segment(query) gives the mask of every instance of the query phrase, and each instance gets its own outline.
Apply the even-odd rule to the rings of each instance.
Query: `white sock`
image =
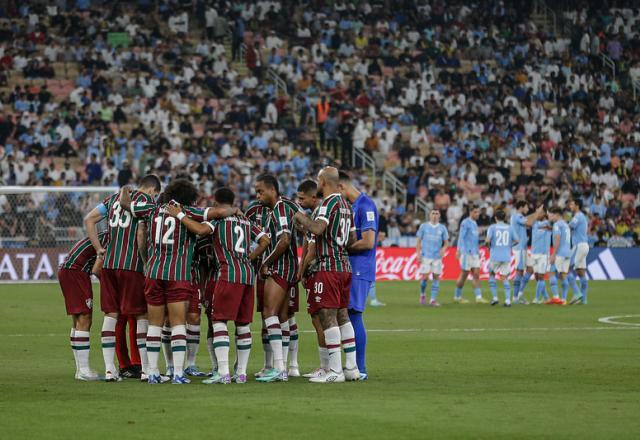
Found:
[[[229,373],[229,337],[226,323],[218,322],[213,324],[213,347],[214,347],[218,365],[218,371],[221,376],[228,375]]]
[[[357,368],[356,357],[356,352],[355,335],[353,327],[350,321],[340,326],[341,340],[342,346],[345,353],[345,369],[351,370]]]
[[[298,367],[298,327],[296,322],[295,317],[289,319],[290,336],[289,349],[289,363],[291,367]]]
[[[200,325],[186,324],[187,334],[187,366],[195,366],[198,352],[199,348],[200,338]]]
[[[328,362],[330,370],[335,373],[339,374],[343,371],[341,359],[341,344],[340,346],[341,339],[340,328],[336,326],[324,330],[325,340],[328,353]]]
[[[282,334],[282,342],[283,360],[283,364],[286,370],[288,362],[289,347],[290,339],[290,329],[288,321],[280,323]]]
[[[141,368],[143,373],[148,374],[148,356],[147,352],[146,343],[147,333],[149,325],[149,321],[146,319],[138,319],[136,323],[136,339],[141,361]]]
[[[75,351],[76,353],[79,371],[84,373],[90,370],[89,364],[90,344],[90,332],[86,331],[82,331],[76,330],[74,336]]]
[[[115,347],[115,331],[117,319],[105,315],[103,322],[101,336],[103,358],[106,372],[110,372],[117,376],[118,373],[118,368],[117,370],[114,363]]]
[[[153,325],[149,325],[147,330],[146,345],[148,360],[148,370],[146,374],[151,375],[159,376],[160,374],[158,367],[162,335],[162,327]]]
[[[186,352],[186,325],[178,325],[172,327],[171,336],[171,348],[174,364],[174,375],[181,376],[185,375],[183,374]]]
[[[171,327],[167,326],[163,326],[161,329],[161,341],[162,349],[165,361],[166,369],[173,368],[173,357],[171,347]]]
[[[74,341],[75,328],[71,328],[70,335],[70,344],[74,358],[75,364],[76,374],[78,373],[79,369],[78,359]]]
[[[262,332],[262,342],[264,354],[264,368],[269,369],[273,367],[273,359],[271,346],[269,340],[268,333],[266,327],[263,327]]]
[[[278,316],[270,316],[265,319],[264,322],[267,329],[268,336],[273,358],[273,367],[279,371],[283,371],[284,369],[282,342],[282,331]]]
[[[239,375],[246,374],[247,367],[251,349],[252,338],[249,325],[244,326],[240,326],[236,328],[236,337],[237,365],[237,369],[236,373]]]
[[[320,367],[326,371],[330,370],[329,369],[329,356],[328,351],[326,347],[319,347],[320,365]]]

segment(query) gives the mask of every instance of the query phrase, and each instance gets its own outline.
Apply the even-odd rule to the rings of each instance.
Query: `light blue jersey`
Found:
[[[527,220],[525,216],[517,212],[511,216],[510,223],[515,235],[514,239],[518,242],[515,246],[515,249],[520,250],[526,250],[528,245],[527,234]]]
[[[440,251],[445,241],[448,240],[449,236],[447,229],[443,224],[438,224],[434,225],[430,223],[424,223],[420,225],[416,237],[421,240],[421,257],[429,259],[440,259]]]
[[[580,211],[575,214],[569,224],[571,231],[572,246],[582,243],[588,243],[587,231],[588,227],[588,221],[586,215]]]
[[[510,262],[511,258],[511,250],[514,240],[514,232],[510,225],[503,222],[499,222],[490,226],[487,233],[487,239],[490,243],[490,261],[495,262]]]
[[[533,224],[532,229],[532,244],[531,253],[534,254],[549,255],[550,251],[552,233],[550,223],[546,220],[541,221],[537,221]]]
[[[478,224],[471,218],[469,217],[462,221],[459,232],[458,243],[458,249],[461,254],[472,255],[479,255],[479,239]]]
[[[558,249],[556,255],[562,257],[569,258],[571,255],[571,234],[570,229],[567,223],[563,220],[559,220],[553,225],[553,229],[554,243],[555,241],[555,237],[559,235],[560,239]]]

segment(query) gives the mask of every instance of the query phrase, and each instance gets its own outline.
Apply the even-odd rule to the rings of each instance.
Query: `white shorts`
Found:
[[[490,264],[490,271],[494,273],[495,274],[499,274],[503,277],[508,277],[510,273],[510,262],[497,262],[491,261]]]
[[[573,264],[575,269],[587,269],[587,256],[589,251],[589,247],[588,243],[579,243],[574,247],[573,252]]]
[[[469,271],[473,269],[480,269],[480,257],[478,254],[472,255],[466,254],[462,254],[459,261],[461,270],[465,271]]]
[[[570,265],[570,261],[571,261],[570,257],[566,257],[556,256],[555,264],[557,272],[559,273],[563,273],[565,274],[569,272]]]
[[[531,266],[532,262],[527,249],[514,249],[513,251],[515,258],[515,266],[517,270],[525,270],[526,268]]]
[[[424,275],[430,273],[437,275],[442,275],[442,259],[436,259],[422,258],[421,263],[419,270],[420,274]]]
[[[534,269],[534,273],[539,274],[546,274],[549,270],[549,255],[545,254],[532,254],[531,256],[530,263]]]

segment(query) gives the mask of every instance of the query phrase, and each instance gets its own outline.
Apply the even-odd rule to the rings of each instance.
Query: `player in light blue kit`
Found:
[[[526,216],[529,211],[529,206],[527,202],[523,200],[518,200],[515,204],[515,213],[511,214],[510,224],[514,231],[516,239],[518,243],[514,249],[516,268],[516,274],[514,280],[514,302],[519,302],[523,304],[527,304],[526,300],[522,294],[533,271],[531,264],[528,260],[528,245],[527,228],[544,213],[544,209],[541,205],[533,214]]]
[[[542,304],[544,300],[548,300],[548,295],[546,291],[545,276],[549,269],[550,247],[551,243],[552,227],[544,214],[543,217],[535,222],[532,227],[532,235],[531,260],[536,280],[536,292],[535,299],[531,302],[534,304]],[[555,278],[555,273],[549,275],[551,283],[551,277]],[[557,280],[555,283],[555,292],[557,292]]]
[[[352,278],[348,311],[350,320],[354,329],[356,346],[356,361],[360,374],[360,380],[366,380],[368,376],[365,361],[366,343],[367,337],[362,314],[363,314],[371,285],[375,282],[376,268],[376,254],[378,227],[378,212],[374,202],[365,194],[359,191],[353,186],[350,176],[342,170],[339,174],[339,187],[343,197],[349,201],[352,205],[357,240],[348,248],[350,261],[352,268]]]
[[[558,276],[560,280],[562,289],[562,300],[556,294],[551,302],[555,304],[566,305],[566,301],[569,285],[566,277],[569,271],[571,255],[571,232],[569,227],[562,217],[563,212],[561,208],[557,207],[553,207],[549,211],[548,215],[550,220],[553,224],[553,251],[550,260],[551,264],[555,264]]]
[[[496,223],[491,225],[487,232],[486,245],[490,247],[490,274],[489,283],[492,295],[491,306],[499,304],[495,274],[499,273],[503,282],[505,297],[504,307],[511,307],[511,287],[509,279],[511,256],[511,248],[516,241],[514,232],[512,227],[505,223],[506,213],[500,209],[495,212]]]
[[[586,274],[587,260],[587,256],[589,251],[588,236],[588,220],[586,216],[582,211],[582,200],[578,199],[574,199],[569,202],[568,207],[573,214],[572,220],[568,223],[571,230],[572,246],[572,250],[573,254],[572,258],[575,274],[580,278],[580,287],[579,291],[576,281],[575,276],[572,272],[569,273],[568,278],[573,291],[573,297],[570,304],[587,304],[588,282]]]
[[[480,213],[480,209],[477,205],[470,206],[469,216],[461,222],[458,238],[456,255],[461,267],[461,273],[456,283],[456,287],[453,301],[456,303],[468,303],[468,301],[462,297],[462,289],[470,272],[473,278],[473,284],[476,303],[483,304],[489,303],[482,296],[480,287],[479,272],[480,266],[479,243],[479,235],[478,226],[476,222]]]
[[[442,258],[444,257],[448,244],[449,235],[446,227],[439,222],[441,215],[437,209],[432,209],[430,213],[430,222],[421,224],[417,232],[416,249],[416,253],[417,257],[420,262],[420,273],[422,277],[420,285],[420,304],[426,305],[426,291],[429,274],[433,277],[429,306],[434,307],[438,307],[441,305],[437,302],[437,298],[439,291],[439,279],[443,269]]]

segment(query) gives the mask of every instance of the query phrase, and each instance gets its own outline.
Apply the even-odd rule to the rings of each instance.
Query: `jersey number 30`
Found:
[[[339,246],[343,246],[347,243],[351,226],[351,220],[349,219],[341,218],[340,220],[338,233],[336,239],[336,241]]]

